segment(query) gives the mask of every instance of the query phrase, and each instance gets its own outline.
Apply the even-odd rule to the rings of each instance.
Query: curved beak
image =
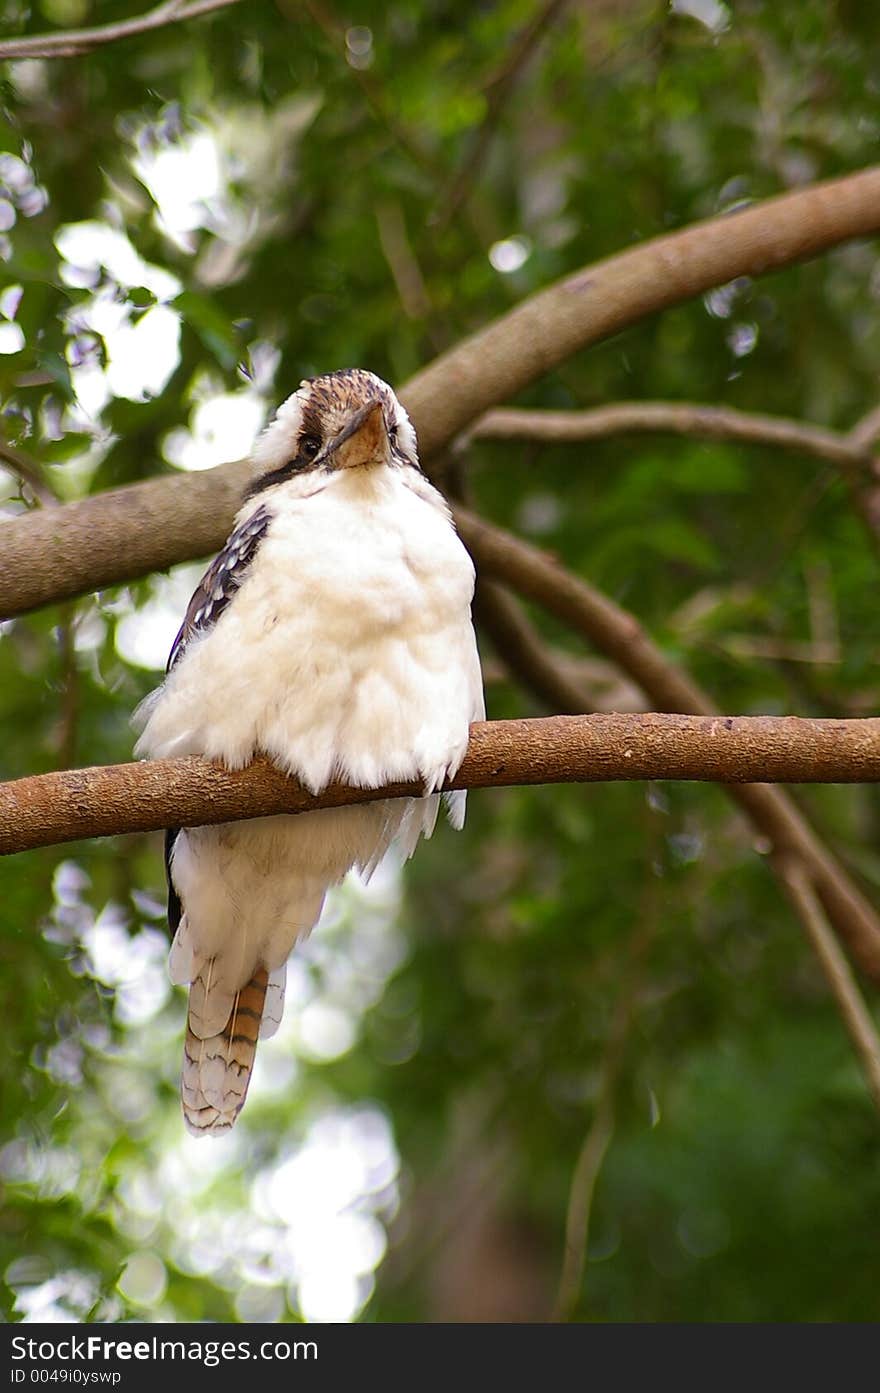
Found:
[[[370,401],[353,413],[345,425],[326,450],[326,462],[336,468],[350,468],[385,463],[390,457],[390,444],[385,424],[382,402],[377,398]]]

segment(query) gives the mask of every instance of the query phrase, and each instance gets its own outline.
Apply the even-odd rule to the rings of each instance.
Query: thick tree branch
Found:
[[[794,192],[651,241],[585,268],[533,296],[423,369],[400,392],[415,421],[424,458],[428,460],[489,408],[510,397],[575,352],[654,313],[740,275],[757,275],[806,258],[848,239],[880,232],[880,166],[854,175]],[[250,466],[241,462],[200,474],[160,478],[67,506],[58,520],[27,515],[4,523],[2,533],[4,565],[0,571],[0,618],[156,571],[217,549],[225,539]]]
[[[152,10],[127,20],[94,27],[0,40],[0,61],[28,59],[47,59],[77,56],[101,46],[141,34],[174,23],[196,18],[216,10],[238,3],[238,0],[165,0]]]
[[[669,711],[688,711],[710,717],[719,716],[710,698],[688,676],[669,663],[632,616],[542,551],[459,508],[456,513],[459,529],[481,571],[541,605],[576,630],[614,661],[642,687],[654,705]],[[784,791],[768,786],[766,773],[752,776],[762,781],[729,788],[729,792],[774,851],[797,857],[804,865],[837,932],[845,939],[865,972],[880,979],[880,922],[874,909]]]
[[[467,755],[450,789],[553,783],[679,779],[719,782],[764,779],[792,782],[880,782],[880,719],[818,720],[789,717],[694,716],[649,713],[636,715],[595,715],[474,723]],[[200,756],[34,775],[0,786],[0,855],[93,836],[231,821],[257,816],[296,812],[420,794],[419,784],[397,783],[378,790],[353,789],[336,783],[316,798],[265,760],[233,772]]]
[[[219,549],[225,539],[254,468],[249,461],[240,461],[202,472],[168,475],[71,503],[51,512],[28,513],[0,523],[0,619],[18,614],[62,598],[69,598],[170,567],[177,562],[202,556]]]

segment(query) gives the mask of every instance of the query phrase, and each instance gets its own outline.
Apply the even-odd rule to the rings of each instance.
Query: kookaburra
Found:
[[[471,617],[474,571],[442,497],[420,470],[414,428],[390,387],[370,372],[352,369],[307,380],[279,409],[255,448],[256,473],[227,542],[196,589],[170,654],[166,680],[142,705],[137,753],[156,758],[199,753],[238,769],[260,751],[316,794],[335,778],[363,788],[404,780],[420,780],[425,796],[167,832],[171,980],[190,989],[180,1093],[186,1125],[196,1135],[225,1133],[245,1102],[258,1037],[270,1037],[282,1020],[287,956],[319,919],[327,890],[354,868],[369,876],[394,841],[406,858],[435,827],[442,783],[457,770],[466,750],[469,723],[484,716],[481,672]],[[464,824],[465,793],[444,794],[453,827]]]

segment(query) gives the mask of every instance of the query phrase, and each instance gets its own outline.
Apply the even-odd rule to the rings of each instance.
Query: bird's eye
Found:
[[[389,429],[388,433],[390,441],[394,444],[396,444],[398,439],[398,427],[396,424],[392,424]]]
[[[306,435],[300,440],[299,452],[301,456],[309,460],[314,459],[321,449],[321,441],[316,435]]]

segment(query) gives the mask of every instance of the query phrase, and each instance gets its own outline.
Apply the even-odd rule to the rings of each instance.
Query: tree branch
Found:
[[[0,619],[21,613],[60,599],[69,598],[168,568],[173,564],[217,551],[227,536],[253,469],[251,461],[239,461],[202,472],[167,474],[153,480],[108,491],[49,512],[26,514],[0,522],[0,542],[4,563],[0,571]]]
[[[877,406],[867,413],[853,428],[849,433],[849,439],[854,447],[868,450],[877,440],[880,435],[880,406]]]
[[[866,468],[872,461],[871,443],[852,433],[841,433],[796,420],[692,403],[635,401],[615,403],[594,409],[577,411],[528,410],[513,408],[492,409],[479,419],[462,438],[459,448],[465,448],[471,440],[524,439],[549,443],[572,443],[629,433],[672,433],[697,438],[767,445],[798,451],[840,466]]]
[[[453,789],[553,783],[679,779],[718,782],[764,779],[792,782],[880,782],[880,718],[818,720],[790,717],[693,716],[649,713],[636,715],[595,715],[474,723],[466,756],[456,777],[443,787]],[[315,797],[264,759],[233,772],[200,756],[40,774],[0,785],[0,855],[93,836],[216,823],[422,794],[419,783],[396,783],[381,789],[355,789],[336,783]]]
[[[47,59],[77,56],[101,46],[151,31],[170,24],[185,21],[237,3],[238,0],[166,0],[151,10],[130,19],[94,27],[0,40],[0,61],[27,59]]]
[[[10,471],[23,483],[27,485],[36,501],[42,506],[55,506],[59,501],[55,493],[47,482],[39,463],[26,452],[8,442],[0,436],[0,465]]]
[[[719,714],[708,696],[687,676],[666,660],[633,616],[538,549],[461,509],[455,510],[460,533],[470,549],[481,573],[502,581],[527,598],[542,605],[610,657],[643,688],[652,703],[668,711],[688,711],[717,719]],[[880,920],[869,902],[784,791],[767,786],[767,774],[757,771],[753,777],[762,781],[729,788],[729,792],[775,851],[797,857],[805,867],[837,932],[845,939],[865,972],[880,979]]]
[[[880,1041],[875,1023],[860,992],[838,942],[828,923],[810,880],[801,864],[787,860],[781,865],[781,877],[798,916],[807,931],[835,1000],[860,1063],[875,1107],[880,1111]]]
[[[838,432],[797,420],[692,403],[636,402],[613,403],[596,409],[577,411],[528,410],[513,408],[492,409],[477,420],[455,443],[455,453],[460,455],[474,439],[502,440],[521,439],[561,444],[608,437],[624,433],[670,432],[696,438],[722,440],[772,446],[800,452],[831,463],[844,475],[857,509],[875,546],[880,544],[880,463],[872,447],[880,431],[880,408],[871,411],[848,432]]]
[[[577,714],[598,709],[592,692],[586,693],[583,684],[562,670],[561,655],[549,649],[518,603],[505,588],[482,576],[478,580],[474,603],[474,614],[481,631],[487,633],[500,657],[513,675],[524,678],[525,685],[543,701],[551,712],[563,714]]]
[[[857,174],[790,193],[649,242],[574,273],[530,298],[420,371],[400,392],[419,433],[423,458],[429,459],[490,407],[510,397],[575,352],[654,313],[740,275],[757,275],[806,258],[848,239],[880,231],[880,166]],[[160,478],[66,506],[60,521],[34,515],[9,520],[3,527],[4,565],[0,574],[0,618],[133,578],[215,550],[223,543],[252,465],[242,462],[198,474]]]

